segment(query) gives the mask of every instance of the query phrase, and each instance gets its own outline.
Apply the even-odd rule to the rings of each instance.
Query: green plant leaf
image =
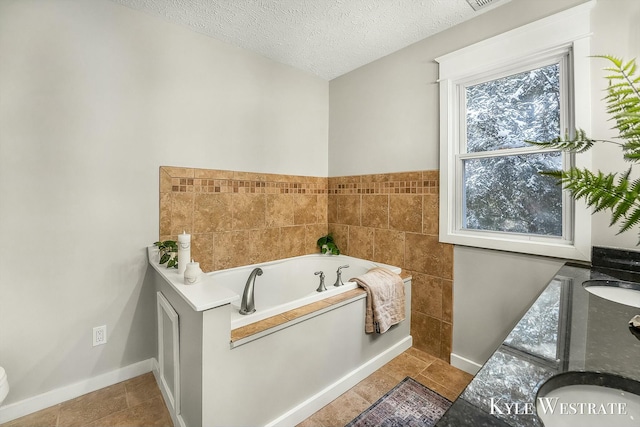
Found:
[[[615,173],[604,174],[600,171],[594,173],[586,169],[573,168],[566,171],[545,172],[545,174],[560,177],[560,181],[575,199],[582,199],[596,212],[611,210],[611,225],[620,224],[619,234],[640,223],[640,202],[639,198],[640,182],[636,181],[629,185],[630,168],[619,176]]]
[[[530,144],[538,146],[542,148],[547,148],[573,152],[577,153],[581,153],[591,149],[594,144],[594,140],[588,138],[585,131],[581,129],[577,129],[573,138],[569,137],[568,133],[566,133],[564,138],[559,137],[549,141],[524,141]]]
[[[163,264],[170,260],[170,255],[166,253],[164,253],[161,257],[159,261],[160,264]]]
[[[567,136],[546,142],[527,142],[545,148],[580,153],[592,148],[595,142],[606,142],[620,145],[625,160],[635,163],[640,162],[640,76],[635,76],[638,70],[635,59],[625,62],[621,59],[610,55],[600,55],[595,57],[606,59],[611,65],[603,69],[609,73],[605,77],[609,82],[604,99],[606,103],[606,110],[615,124],[614,129],[618,130],[618,136],[623,142],[606,141],[589,138],[583,130],[576,130],[574,138]],[[541,173],[556,178],[575,199],[583,199],[594,213],[607,210],[611,213],[610,225],[619,224],[619,234],[640,224],[640,178],[630,182],[631,168],[619,174],[614,173],[592,172],[587,169],[572,168],[564,171],[546,171]]]
[[[335,254],[339,252],[337,246],[333,243],[330,242],[326,244],[329,253]]]
[[[340,253],[338,248],[334,241],[334,239],[331,233],[323,236],[317,240],[317,246],[319,246],[322,254],[330,253],[334,254],[338,254]]]

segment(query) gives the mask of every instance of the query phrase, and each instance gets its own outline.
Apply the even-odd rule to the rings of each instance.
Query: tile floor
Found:
[[[112,426],[151,426],[172,427],[172,422],[152,373],[143,375],[79,397],[2,425],[1,427],[56,427],[79,426],[101,427]],[[375,402],[407,376],[411,377],[452,401],[459,395],[470,381],[472,376],[451,366],[441,360],[414,348],[410,348],[301,423],[297,427],[326,427],[343,426]]]
[[[152,373],[148,373],[62,403],[1,425],[4,427],[71,427],[75,426],[90,427],[129,426],[156,426],[161,427],[172,426],[170,415],[165,405],[163,398]]]
[[[473,376],[450,365],[442,360],[414,348],[410,348],[379,369],[329,404],[298,425],[297,427],[327,427],[344,426],[363,411],[369,407],[406,377],[409,376],[452,401],[462,392]]]

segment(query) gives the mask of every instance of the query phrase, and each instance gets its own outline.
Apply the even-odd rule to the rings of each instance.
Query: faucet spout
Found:
[[[252,313],[256,311],[255,306],[254,295],[255,277],[263,275],[263,270],[260,268],[253,269],[248,278],[244,290],[241,305],[239,312],[243,315],[247,315]]]

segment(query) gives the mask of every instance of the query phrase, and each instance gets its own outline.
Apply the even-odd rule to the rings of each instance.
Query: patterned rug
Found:
[[[409,377],[405,379],[371,406],[344,427],[371,427],[375,426],[384,427],[432,427],[451,405],[450,401]]]

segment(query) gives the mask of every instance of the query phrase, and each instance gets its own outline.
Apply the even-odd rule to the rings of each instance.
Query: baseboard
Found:
[[[385,351],[349,373],[324,389],[284,414],[267,424],[266,427],[288,426],[297,425],[364,379],[381,367],[412,346],[412,337],[408,336]]]
[[[151,371],[154,369],[154,359],[152,358],[94,377],[38,395],[0,407],[0,424],[10,421],[83,395],[108,386],[124,381]]]
[[[457,368],[474,375],[481,369],[482,365],[477,363],[458,355],[451,353],[450,357],[451,365]]]

